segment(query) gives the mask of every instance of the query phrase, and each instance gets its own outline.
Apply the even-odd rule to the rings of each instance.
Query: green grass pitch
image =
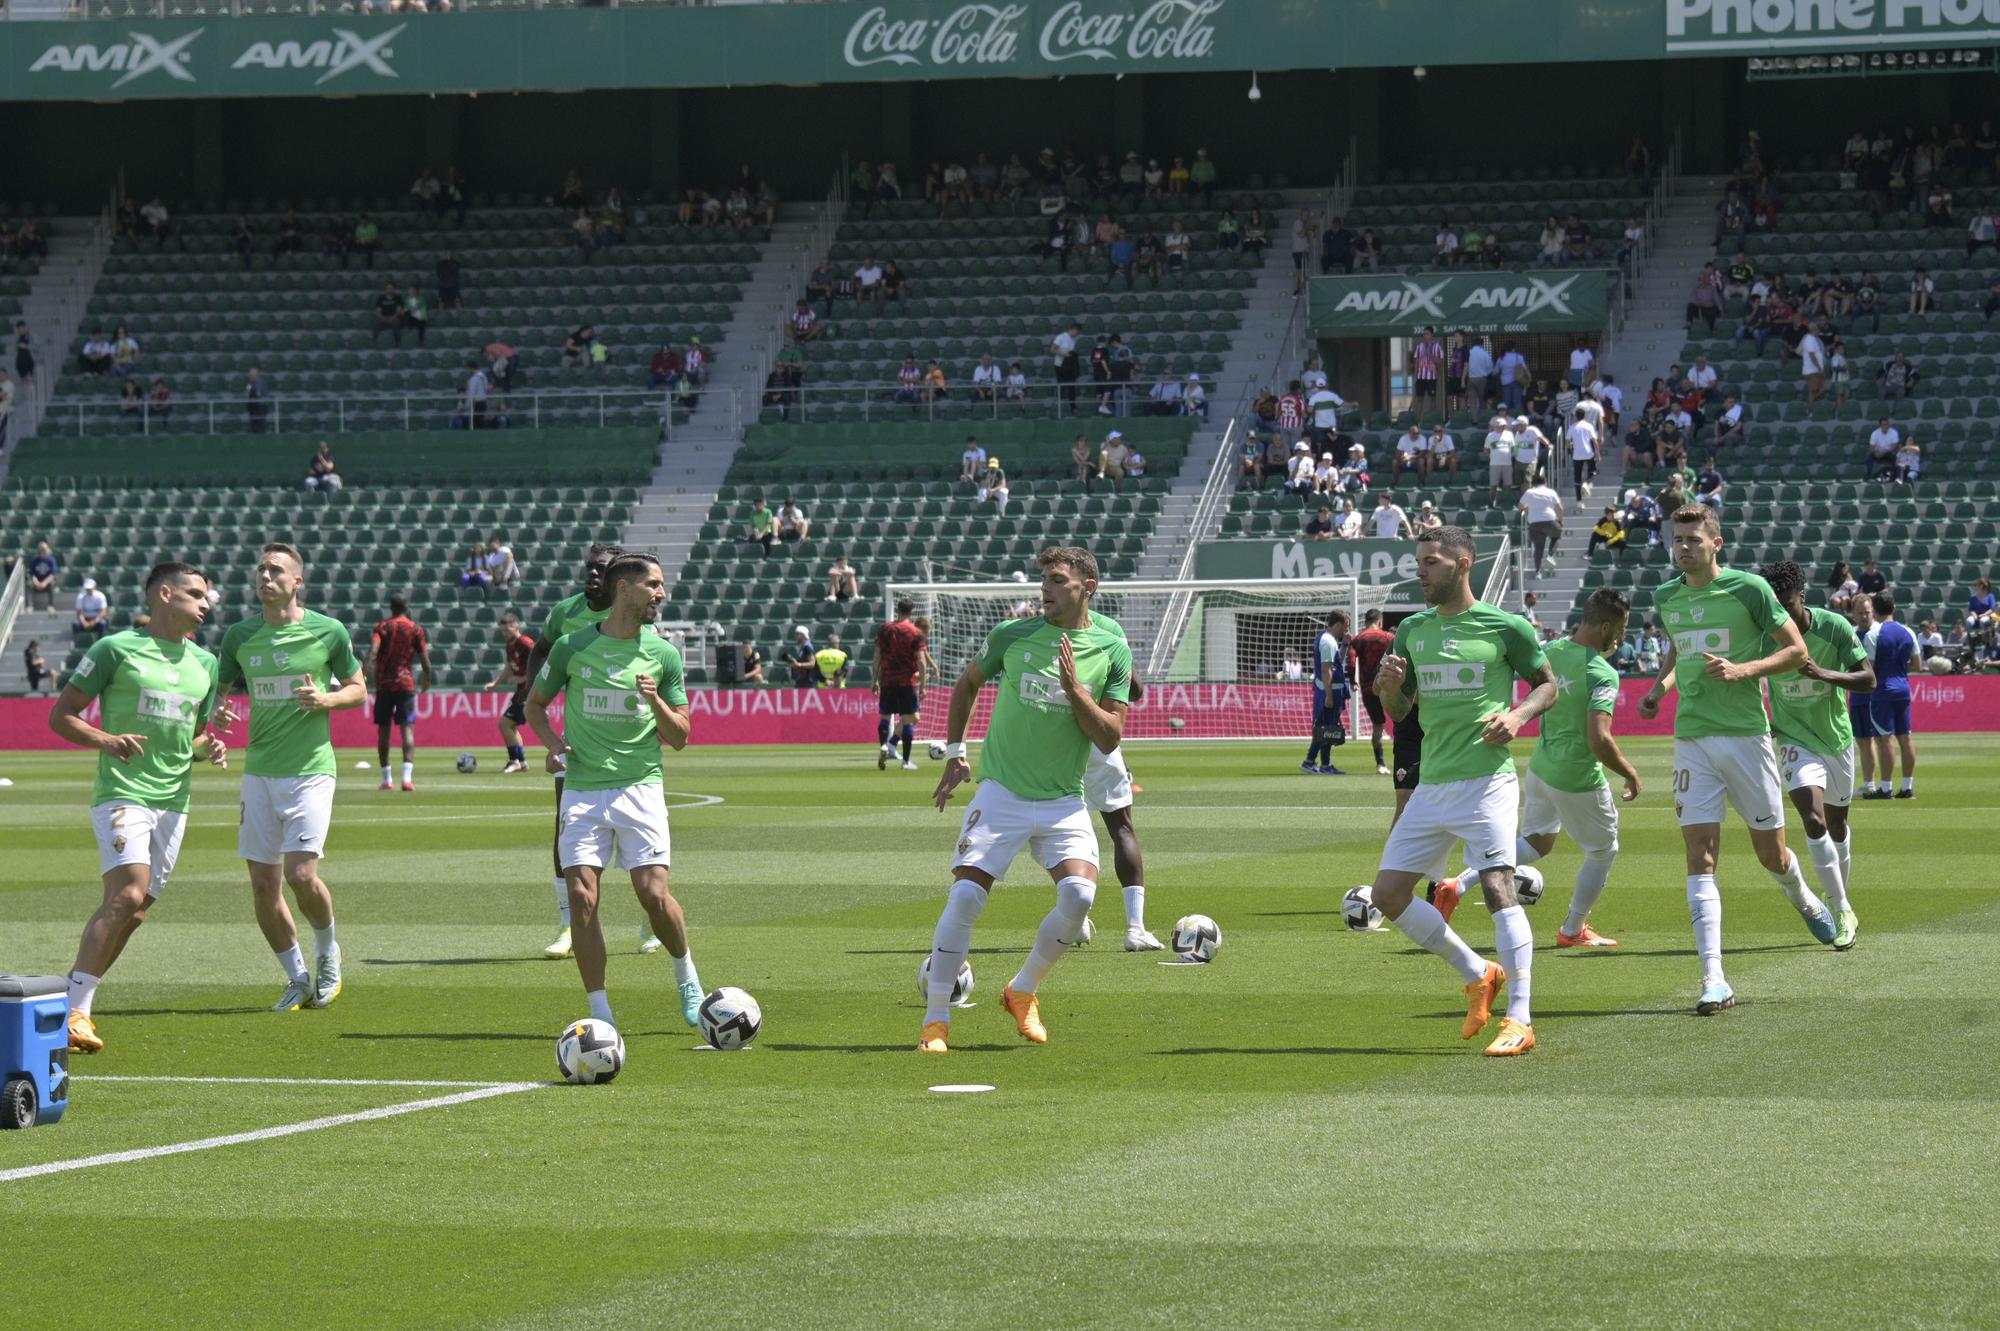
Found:
[[[1040,872],[1016,866],[975,934],[976,1008],[957,1014],[950,1057],[919,1058],[916,973],[940,904],[957,821],[926,806],[937,770],[877,773],[869,744],[838,750],[696,750],[670,757],[676,877],[706,985],[740,984],[763,1002],[765,1031],[750,1053],[702,1053],[674,1010],[668,960],[637,955],[639,911],[621,882],[607,891],[611,995],[629,1046],[626,1072],[606,1088],[548,1086],[210,1149],[0,1182],[0,1297],[90,1328],[287,1324],[348,1327],[1184,1327],[1938,1327],[2000,1325],[2000,1140],[1994,1134],[2000,775],[1990,738],[1922,737],[1919,801],[1855,805],[1859,947],[1842,956],[1813,943],[1732,824],[1724,840],[1725,945],[1739,1008],[1701,1020],[1663,741],[1632,744],[1648,783],[1595,923],[1625,944],[1609,956],[1552,950],[1578,852],[1562,842],[1536,912],[1536,1053],[1488,1061],[1457,1038],[1462,999],[1453,974],[1394,935],[1344,932],[1339,895],[1371,877],[1387,821],[1388,780],[1301,776],[1296,745],[1136,747],[1154,929],[1196,910],[1220,921],[1226,945],[1208,968],[1122,953],[1116,886],[1100,890],[1097,946],[1070,954],[1043,988],[1050,1045],[1022,1045],[997,1000],[1052,895]],[[66,1122],[0,1138],[0,1170],[297,1125],[451,1095],[467,1088],[312,1084],[316,1081],[548,1082],[556,1033],[585,1008],[573,965],[539,958],[553,930],[547,779],[501,776],[492,750],[471,778],[424,754],[418,794],[381,793],[347,754],[327,863],[349,964],[346,995],[329,1011],[271,1015],[281,977],[254,925],[235,844],[235,776],[203,772],[178,874],[98,997],[106,1053],[83,1060]],[[62,973],[98,894],[85,755],[1,756],[0,969]],[[1469,942],[1490,953],[1492,926],[1472,903],[1457,918]],[[932,1095],[940,1082],[992,1083],[989,1095]]]

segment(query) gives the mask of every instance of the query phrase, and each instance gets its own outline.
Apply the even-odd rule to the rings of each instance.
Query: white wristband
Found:
[[[949,743],[944,746],[946,760],[969,761],[966,742],[962,741]]]

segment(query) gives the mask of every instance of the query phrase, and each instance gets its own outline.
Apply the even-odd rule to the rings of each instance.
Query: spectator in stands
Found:
[[[401,295],[393,281],[388,281],[374,304],[371,345],[375,344],[384,331],[390,332],[396,345],[400,345],[404,306]]]
[[[792,497],[786,497],[776,514],[778,540],[789,543],[802,543],[808,538],[812,523]]]
[[[1184,414],[1206,420],[1209,413],[1207,395],[1198,372],[1191,372],[1182,388],[1182,410]]]
[[[1876,560],[1870,559],[1865,561],[1864,568],[1857,579],[1858,591],[1863,596],[1870,597],[1887,591],[1888,583],[1886,576],[1880,569]]]
[[[1619,510],[1614,506],[1607,506],[1597,523],[1593,526],[1586,553],[1593,554],[1600,546],[1616,551],[1624,548],[1627,540],[1627,532],[1620,518]]]
[[[1412,521],[1413,539],[1421,540],[1427,535],[1438,530],[1444,525],[1431,500],[1423,500],[1418,512]]]
[[[464,225],[469,203],[469,194],[465,179],[459,169],[454,166],[448,169],[440,199],[438,211],[440,216],[448,210],[454,213],[455,223],[461,229]]]
[[[1561,266],[1585,265],[1594,259],[1595,251],[1590,228],[1577,213],[1572,212],[1564,228],[1564,249],[1560,259]]]
[[[1877,427],[1868,437],[1868,469],[1866,474],[1869,479],[1882,479],[1893,475],[1895,455],[1901,443],[1901,432],[1892,424],[1890,416],[1885,413],[1879,418]]]
[[[152,381],[147,399],[146,417],[152,421],[164,421],[170,417],[172,410],[172,395],[171,391],[163,378],[156,377]]]
[[[1904,351],[1896,350],[1877,373],[1876,380],[1879,397],[1888,400],[1896,400],[1910,397],[1920,376],[1917,368],[1909,362]]]
[[[814,687],[817,681],[816,650],[806,626],[800,625],[794,627],[792,640],[784,652],[783,660],[790,673],[792,683],[795,687],[806,688]]]
[[[1112,277],[1123,277],[1127,291],[1132,289],[1137,256],[1137,244],[1125,228],[1117,226],[1107,248],[1107,274]]]
[[[971,375],[973,398],[976,402],[991,403],[996,401],[1002,388],[1004,375],[1001,367],[990,351],[982,353],[980,361],[974,368]]]
[[[1921,659],[1929,669],[1935,659],[1943,655],[1946,643],[1936,620],[1927,618],[1920,622],[1916,639]],[[1937,667],[1937,673],[1949,672],[1950,663],[1947,659]]]
[[[1456,441],[1443,424],[1434,424],[1426,441],[1425,461],[1428,475],[1447,471],[1455,480],[1458,473],[1457,450]]]
[[[1395,503],[1389,491],[1384,490],[1377,493],[1377,505],[1367,522],[1373,537],[1377,539],[1395,539],[1410,538],[1414,536],[1414,530],[1406,512]]]
[[[980,478],[976,501],[983,503],[991,499],[996,505],[996,514],[1004,515],[1009,496],[1009,488],[1005,473],[998,458],[989,456],[986,463],[984,476]]]
[[[1374,273],[1380,271],[1383,257],[1383,251],[1379,240],[1371,229],[1364,228],[1356,244],[1355,257],[1355,267],[1359,270]]]
[[[1336,539],[1336,527],[1331,506],[1324,502],[1319,504],[1313,515],[1307,519],[1303,525],[1300,539],[1312,542],[1322,542]]]
[[[922,380],[922,400],[927,404],[949,398],[947,378],[939,362],[935,358],[927,361]]]
[[[875,257],[869,256],[853,272],[856,298],[864,303],[881,299],[883,292],[883,268]]]
[[[1332,452],[1321,453],[1314,468],[1314,494],[1319,495],[1336,495],[1342,493],[1340,469]]]
[[[50,609],[53,603],[56,580],[60,572],[60,562],[53,554],[49,543],[46,539],[37,541],[35,552],[29,561],[27,590],[30,606],[35,609]]]
[[[1688,487],[1689,475],[1684,468],[1669,473],[1665,487],[1655,501],[1665,514],[1669,514],[1693,501]]]
[[[910,285],[895,259],[891,258],[882,263],[881,298],[890,301],[899,301],[911,294]]]
[[[1253,256],[1260,256],[1269,247],[1268,224],[1261,209],[1252,209],[1244,220],[1239,245],[1242,251]]]
[[[590,361],[590,345],[594,338],[594,328],[585,324],[573,330],[566,336],[560,355],[559,364],[562,369],[586,368]]]
[[[988,455],[975,436],[967,436],[961,458],[961,470],[959,476],[960,482],[977,483],[983,476]]]
[[[435,264],[438,306],[444,309],[463,309],[462,272],[460,263],[454,250],[448,250]]]
[[[1332,217],[1328,222],[1320,237],[1320,270],[1322,274],[1331,274],[1338,268],[1343,274],[1353,274],[1355,267],[1356,237],[1346,224],[1344,217]]]
[[[1071,456],[1073,478],[1081,484],[1087,494],[1092,492],[1098,473],[1097,453],[1092,447],[1086,435],[1079,433],[1073,441]],[[961,473],[961,480],[971,480],[969,468]]]
[[[108,601],[93,577],[85,577],[82,583],[82,588],[74,600],[73,637],[80,641],[94,642],[103,637],[110,631],[108,619]]]
[[[309,463],[304,481],[304,488],[327,495],[339,492],[343,485],[328,443],[321,441]]]
[[[571,167],[565,174],[559,190],[553,202],[565,208],[573,208],[585,205],[587,200],[583,178],[575,167]]]
[[[1522,491],[1518,508],[1528,516],[1535,576],[1542,576],[1554,570],[1554,554],[1564,517],[1564,507],[1559,494],[1546,479],[1537,479]]]
[[[1701,503],[1719,512],[1723,507],[1726,488],[1726,483],[1718,468],[1716,459],[1712,453],[1707,457],[1695,483],[1696,499]]]
[[[1730,445],[1743,442],[1745,438],[1746,425],[1744,408],[1733,395],[1724,395],[1723,408],[1714,422],[1711,447],[1718,451]]]
[[[648,387],[657,388],[671,384],[680,377],[682,370],[682,359],[669,343],[662,343],[651,358],[648,370]]]
[[[246,406],[246,423],[250,433],[263,433],[266,429],[269,407],[267,388],[259,368],[251,367],[248,372],[244,395]]]
[[[163,248],[165,241],[173,230],[169,211],[157,194],[139,210],[139,216],[144,223],[148,232],[156,240],[156,247]]]
[[[429,303],[414,285],[403,297],[402,326],[414,330],[419,346],[425,346],[430,312]]]
[[[353,248],[365,258],[369,268],[373,268],[380,249],[380,228],[368,213],[363,212],[360,216],[354,229],[353,238]]]
[[[1713,335],[1717,318],[1724,312],[1724,299],[1721,277],[1712,262],[1706,262],[1697,277],[1689,294],[1684,319],[1685,331],[1691,335],[1695,319],[1700,318],[1706,323],[1708,335]]]
[[[712,358],[703,345],[700,336],[691,336],[689,340],[689,346],[683,357],[684,378],[696,387],[705,387],[709,378],[709,366]],[[593,337],[595,329],[586,329]]]
[[[1164,248],[1162,239],[1152,227],[1148,226],[1141,230],[1136,242],[1134,266],[1135,273],[1149,277],[1153,286],[1157,289],[1162,275]]]
[[[1552,212],[1547,218],[1539,234],[1536,251],[1532,263],[1536,268],[1556,266],[1561,263],[1565,246],[1566,234],[1560,217]]]
[[[1461,238],[1447,218],[1440,218],[1433,240],[1433,266],[1441,268],[1453,268],[1458,266],[1462,258]]]
[[[795,303],[795,307],[787,320],[787,333],[801,343],[819,339],[821,327],[818,315],[812,310],[807,300],[802,298]]]
[[[1901,484],[1914,484],[1920,477],[1922,469],[1921,448],[1913,435],[1905,437],[1897,452],[1895,460],[1895,480]]]
[[[44,681],[52,681],[53,675],[49,670],[38,640],[30,640],[26,645],[23,656],[27,682],[27,688],[30,693],[41,693]]]
[[[1497,400],[1497,381],[1494,371],[1494,360],[1485,338],[1480,336],[1465,336],[1462,345],[1464,357],[1461,376],[1463,397],[1473,409],[1481,409]]]
[[[744,541],[760,545],[766,558],[770,555],[776,540],[775,517],[764,496],[759,494],[752,498],[752,509],[746,522]]]
[[[482,559],[482,564],[488,580],[486,585],[493,588],[505,588],[521,580],[521,571],[510,545],[506,543],[501,535],[497,533],[489,536]]]
[[[142,423],[141,417],[144,409],[144,394],[138,382],[127,378],[123,383],[117,405],[120,415],[137,423]]]
[[[132,375],[138,369],[141,358],[141,346],[137,339],[131,336],[124,325],[118,325],[115,330],[111,343],[111,372],[121,377]]]
[[[1310,496],[1314,492],[1315,474],[1315,461],[1311,445],[1306,439],[1299,439],[1293,443],[1286,469],[1285,489],[1287,493],[1302,497]]]
[[[1399,436],[1396,441],[1391,472],[1392,483],[1400,479],[1406,472],[1413,474],[1420,480],[1428,473],[1428,445],[1418,424],[1412,422],[1403,435]]]
[[[1005,398],[1009,401],[1023,404],[1024,409],[1029,386],[1029,382],[1026,376],[1021,362],[1017,361],[1010,364],[1005,382]]]
[[[815,682],[819,688],[846,688],[851,662],[850,654],[841,647],[838,633],[831,633],[826,643],[815,655]]]
[[[490,381],[486,372],[476,360],[468,360],[464,367],[467,375],[463,391],[463,425],[459,427],[475,430],[486,428],[490,393]]]
[[[1934,311],[1935,282],[1923,268],[1917,268],[1909,281],[1906,313],[1911,316],[1927,316]]]
[[[1826,345],[1817,332],[1805,328],[1798,343],[1798,354],[1801,364],[1801,375],[1806,389],[1806,404],[1809,411],[1814,408],[1825,390],[1826,376]]]
[[[1358,510],[1353,497],[1342,497],[1340,513],[1336,521],[1336,531],[1337,539],[1352,540],[1361,538],[1365,527],[1363,516]]]
[[[486,547],[476,540],[471,544],[465,565],[459,572],[457,585],[462,588],[490,589],[492,583],[492,576],[487,567],[486,559],[487,553]]]
[[[1968,611],[1962,623],[1962,631],[1967,642],[1993,642],[2000,627],[2000,600],[1997,600],[1992,580],[1986,576],[1976,580],[1968,601]]]
[[[1081,324],[1073,321],[1050,339],[1049,350],[1053,363],[1060,403],[1073,414],[1075,407],[1080,370],[1078,346],[1082,333]]]
[[[807,300],[821,302],[825,316],[830,318],[832,314],[832,302],[845,283],[835,272],[830,258],[824,256],[808,277],[806,286]]]
[[[1357,494],[1365,491],[1371,482],[1365,447],[1357,441],[1349,445],[1346,458],[1339,468],[1337,486],[1341,494]]]
[[[1180,220],[1176,219],[1170,225],[1169,231],[1162,241],[1166,272],[1173,274],[1185,274],[1189,269],[1193,247],[1193,237],[1188,233]]]
[[[917,365],[914,357],[906,355],[897,371],[896,384],[893,390],[893,402],[914,407],[919,406],[922,398],[923,370]]]
[[[1502,405],[1511,412],[1519,412],[1524,405],[1526,383],[1531,374],[1527,359],[1521,355],[1515,342],[1510,340],[1504,343],[1496,368]]]
[[[79,367],[83,373],[97,375],[109,374],[113,361],[113,347],[101,328],[94,328],[88,338],[82,343],[79,354]]]
[[[1120,489],[1120,483],[1126,476],[1126,465],[1131,455],[1131,450],[1124,442],[1122,432],[1113,429],[1106,436],[1098,456],[1096,478],[1107,480],[1114,493]],[[1079,443],[1084,438],[1079,435]]]
[[[36,368],[31,335],[26,320],[17,320],[15,327],[15,376],[24,387],[33,382]]]
[[[1148,414],[1159,416],[1174,416],[1182,414],[1182,387],[1173,377],[1171,371],[1163,369],[1149,392]]]
[[[1515,487],[1516,439],[1509,420],[1497,416],[1489,424],[1489,428],[1484,440],[1489,474],[1489,503],[1497,504],[1499,494],[1503,488],[1512,493]],[[1410,430],[1414,434],[1418,427],[1411,425]]]
[[[1290,231],[1290,250],[1294,272],[1294,294],[1304,290],[1307,260],[1313,249],[1314,235],[1311,211],[1302,208],[1292,223]]]

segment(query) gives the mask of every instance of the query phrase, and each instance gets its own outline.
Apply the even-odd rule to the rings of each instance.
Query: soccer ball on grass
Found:
[[[1384,928],[1382,911],[1375,906],[1372,897],[1372,885],[1365,884],[1354,887],[1345,895],[1342,902],[1342,914],[1347,928],[1352,931],[1378,931]]]
[[[1515,890],[1518,903],[1524,907],[1531,907],[1541,900],[1545,886],[1545,879],[1537,868],[1525,866],[1515,866]]]
[[[951,993],[949,1002],[954,1006],[963,1006],[973,989],[975,982],[972,968],[968,962],[962,962]],[[920,966],[917,983],[919,995],[928,998],[931,969],[931,958],[927,955]]]
[[[761,1028],[761,1008],[753,997],[739,988],[724,987],[714,990],[705,997],[698,1011],[699,1028],[706,1042],[715,1050],[732,1051],[748,1048],[756,1038]]]
[[[611,1081],[623,1067],[625,1052],[622,1036],[610,1023],[587,1017],[572,1023],[559,1036],[556,1052],[559,1070],[566,1081],[575,1084],[599,1084]]]
[[[456,769],[462,774],[471,774],[475,772],[478,764],[477,756],[470,752],[462,752],[456,758]]]
[[[1211,961],[1222,944],[1222,936],[1218,925],[1209,917],[1197,914],[1181,917],[1174,927],[1171,938],[1171,948],[1183,960],[1205,963]]]
[[[945,744],[940,741],[933,741],[928,744],[927,752],[929,757],[934,761],[941,761],[945,758],[947,750]]]

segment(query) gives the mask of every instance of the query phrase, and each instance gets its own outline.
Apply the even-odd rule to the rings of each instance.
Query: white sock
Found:
[[[392,769],[389,765],[384,765],[381,770],[381,778],[384,783],[388,783],[392,781]]]
[[[1605,889],[1617,852],[1615,848],[1609,851],[1586,852],[1582,864],[1578,869],[1569,910],[1561,931],[1572,936],[1583,930],[1589,915]]]
[[[1823,836],[1818,838],[1808,838],[1808,850],[1818,881],[1831,910],[1840,911],[1848,909],[1845,886],[1841,873],[1839,848],[1829,837]]]
[[[78,971],[71,971],[66,986],[69,1009],[90,1016],[95,993],[102,977]]]
[[[1835,842],[1839,854],[1842,886],[1844,894],[1851,885],[1852,877],[1851,865],[1852,861],[1853,828],[1851,820],[1845,829],[1847,836],[1843,839]]]
[[[1722,980],[1721,942],[1722,906],[1715,876],[1711,874],[1689,875],[1686,880],[1686,892],[1697,951],[1702,967],[1703,984]]]
[[[336,946],[336,923],[331,920],[328,926],[322,929],[314,925],[313,931],[315,939],[316,955],[323,958],[331,954]]]
[[[1914,780],[1913,776],[1905,776],[1902,781],[1902,790],[1907,791],[1913,791],[1914,787]]]
[[[1515,866],[1531,865],[1539,861],[1542,857],[1542,852],[1538,851],[1525,837],[1517,838],[1515,850]]]
[[[1054,964],[1064,955],[1081,931],[1082,924],[1094,899],[1095,883],[1082,877],[1065,877],[1057,883],[1056,902],[1039,927],[1034,946],[1009,986],[1017,993],[1033,994]]]
[[[1788,864],[1785,872],[1769,874],[1778,883],[1790,902],[1803,914],[1816,914],[1825,912],[1825,905],[1806,883],[1797,856],[1788,850]]]
[[[699,984],[699,979],[694,962],[692,961],[691,947],[686,954],[679,956],[670,955],[677,985],[691,982]]]
[[[564,929],[570,928],[571,922],[569,897],[566,879],[557,875],[554,879],[554,888],[561,924]]]
[[[407,761],[402,762],[401,771],[402,780],[405,784],[413,781],[414,767],[413,761]]]
[[[1145,889],[1141,884],[1133,884],[1124,887],[1122,891],[1128,930],[1143,930],[1144,901]]]
[[[1523,907],[1514,905],[1493,913],[1496,936],[1496,949],[1507,975],[1507,1002],[1506,1017],[1526,1025],[1532,1024],[1530,1001],[1530,982],[1533,946],[1532,928]]]
[[[1474,983],[1482,979],[1486,971],[1486,962],[1452,931],[1440,912],[1420,897],[1413,897],[1411,903],[1392,923],[1414,942],[1444,959],[1459,972],[1466,984]]]
[[[988,892],[970,880],[960,879],[952,884],[935,930],[926,1000],[925,1023],[948,1021],[951,995],[959,972],[967,957],[973,926],[987,903]]]
[[[601,989],[586,992],[592,1017],[615,1026],[615,1022],[606,991]]]
[[[295,943],[290,949],[275,954],[281,969],[289,980],[295,982],[307,979],[307,970],[300,947]]]

